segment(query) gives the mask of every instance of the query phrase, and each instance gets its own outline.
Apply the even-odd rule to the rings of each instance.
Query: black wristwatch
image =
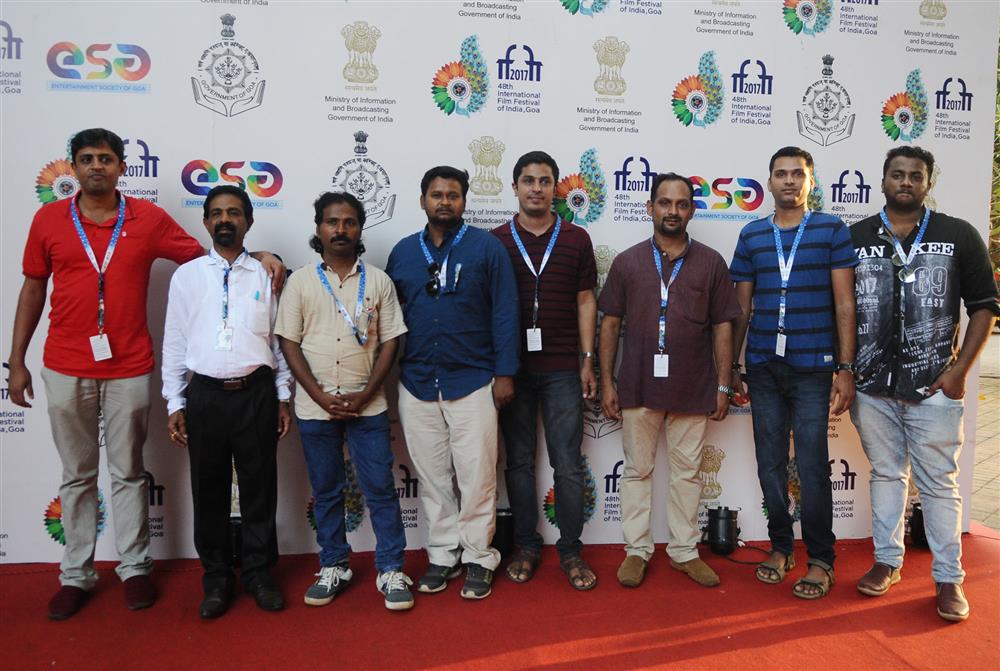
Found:
[[[847,371],[852,373],[852,374],[856,372],[856,369],[854,363],[845,362],[837,363],[836,371]]]

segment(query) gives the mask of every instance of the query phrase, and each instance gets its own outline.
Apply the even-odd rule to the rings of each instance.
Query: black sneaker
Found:
[[[456,577],[461,574],[462,568],[461,564],[449,567],[431,563],[423,577],[418,581],[418,591],[425,593],[433,593],[441,591],[446,588],[448,580]]]
[[[493,577],[493,571],[477,564],[469,563],[467,566],[466,578],[462,587],[461,596],[468,599],[481,599],[485,598],[491,594],[491,584]]]

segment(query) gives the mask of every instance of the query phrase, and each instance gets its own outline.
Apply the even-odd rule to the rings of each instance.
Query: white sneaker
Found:
[[[390,610],[407,610],[413,607],[414,599],[409,587],[413,584],[411,579],[403,572],[395,570],[381,573],[377,576],[376,586],[383,595],[386,608]]]
[[[344,566],[333,566],[329,567],[322,567],[316,575],[320,578],[307,590],[304,599],[305,604],[313,606],[323,606],[329,604],[334,598],[338,594],[346,588],[353,575],[352,571]]]

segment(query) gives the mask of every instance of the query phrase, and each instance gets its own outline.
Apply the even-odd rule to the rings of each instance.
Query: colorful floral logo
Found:
[[[43,521],[46,530],[50,537],[61,545],[66,545],[65,528],[62,521],[62,509],[61,498],[58,496],[51,500],[46,508]],[[104,496],[102,491],[97,489],[97,523],[96,536],[99,537],[105,529],[107,516]]]
[[[788,512],[794,522],[801,520],[801,483],[798,474],[796,460],[793,456],[789,461],[787,468]],[[762,511],[766,519],[769,518],[768,510],[765,502],[762,501]]]
[[[345,484],[343,493],[344,499],[344,511],[346,528],[346,532],[352,532],[359,528],[364,518],[365,500],[357,481],[355,466],[350,459],[345,459],[344,463],[345,471]],[[312,529],[316,531],[315,504],[315,498],[311,497],[307,504],[307,521]]]
[[[914,69],[908,75],[906,81],[906,90],[892,95],[883,105],[881,118],[884,131],[893,140],[911,141],[920,137],[926,128],[928,103],[926,90],[922,82],[919,69]]]
[[[569,13],[574,15],[578,14],[592,17],[606,9],[609,0],[560,0],[561,4]]]
[[[79,190],[79,184],[72,169],[71,162],[67,159],[61,158],[50,162],[44,166],[36,178],[35,191],[40,202],[48,203],[67,198],[73,197]]]
[[[698,74],[689,76],[678,83],[673,92],[672,106],[675,116],[685,126],[693,125],[704,127],[717,121],[723,109],[724,97],[723,84],[720,72],[716,64],[714,50],[703,53],[699,61]]]
[[[807,198],[807,209],[814,211],[822,211],[825,205],[825,197],[819,177],[813,172],[814,183],[814,187],[811,189]]]
[[[596,508],[597,485],[596,480],[590,467],[587,457],[582,455],[584,468],[586,472],[585,477],[583,520],[585,524],[592,518]],[[556,516],[556,504],[554,486],[549,488],[544,500],[543,507],[543,512],[547,521],[554,526],[558,528],[558,524]]]
[[[596,149],[592,148],[584,152],[580,160],[579,171],[561,179],[556,186],[553,205],[556,212],[563,220],[585,226],[598,220],[603,212],[605,205],[607,190],[605,178],[597,158]]]
[[[468,37],[462,42],[459,61],[446,64],[437,71],[432,82],[431,90],[435,103],[447,116],[455,113],[466,116],[481,109],[485,103],[489,87],[489,76],[483,56],[479,48],[477,36],[473,35]]]
[[[815,35],[824,31],[830,23],[832,12],[831,0],[784,0],[783,13],[784,20],[789,29],[796,34]]]

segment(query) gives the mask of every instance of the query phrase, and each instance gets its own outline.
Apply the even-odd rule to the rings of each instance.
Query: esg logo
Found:
[[[102,43],[90,45],[84,53],[75,43],[63,41],[55,44],[48,50],[47,63],[50,70],[54,75],[63,79],[86,80],[97,80],[109,78],[113,72],[124,81],[140,81],[150,72],[151,60],[146,50],[139,45]],[[84,74],[84,61],[97,68]],[[104,53],[110,56],[118,55],[112,59],[103,57]],[[112,46],[117,51],[112,53]]]
[[[283,184],[283,177],[279,168],[272,163],[259,161],[249,161],[250,168],[254,171],[244,177],[239,172],[247,162],[243,161],[224,162],[218,170],[208,161],[197,159],[191,161],[183,168],[181,176],[182,184],[187,191],[195,195],[206,196],[213,186],[220,180],[238,185],[242,189],[247,189],[256,196],[263,198],[274,196],[279,192]]]
[[[694,201],[696,209],[709,209],[716,210],[729,208],[735,203],[741,209],[745,211],[754,211],[762,204],[764,197],[764,190],[759,182],[750,178],[739,178],[723,177],[717,178],[710,183],[700,176],[690,176],[695,189],[695,196]],[[741,189],[731,190],[727,188],[734,180]],[[714,197],[723,200],[709,204],[708,199]]]

